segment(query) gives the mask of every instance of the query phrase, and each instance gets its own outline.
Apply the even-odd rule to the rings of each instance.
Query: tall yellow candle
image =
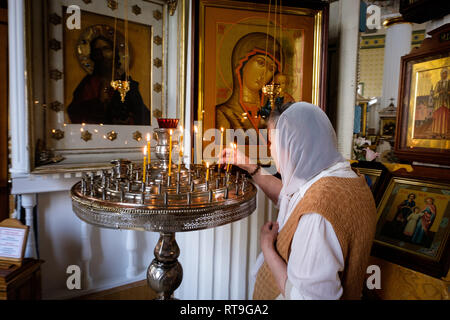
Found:
[[[150,135],[148,132],[147,137],[147,145],[148,159],[147,164],[150,165],[151,163],[151,154]]]
[[[224,129],[225,128],[221,127],[221,134],[219,150],[218,164],[220,165],[220,161],[223,149],[223,143],[224,133]]]
[[[209,181],[209,164],[207,161],[206,165],[207,169],[206,170],[206,181]]]
[[[144,147],[143,152],[144,157],[143,158],[143,173],[142,180],[144,184],[146,181],[146,165],[147,161],[146,163],[147,157],[146,158],[147,151],[147,147]]]
[[[168,174],[170,177],[171,173],[172,159],[172,137],[173,131],[174,130],[170,129],[169,134],[170,134],[169,143],[169,165],[168,163],[169,169]]]

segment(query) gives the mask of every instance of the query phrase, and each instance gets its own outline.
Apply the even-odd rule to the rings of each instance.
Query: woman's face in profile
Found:
[[[245,65],[243,69],[243,82],[244,86],[251,90],[257,91],[261,90],[263,86],[267,84],[273,76],[273,72],[275,71],[275,63],[270,57],[258,54],[251,57]]]

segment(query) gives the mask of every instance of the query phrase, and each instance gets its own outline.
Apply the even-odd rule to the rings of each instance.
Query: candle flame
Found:
[[[173,130],[171,128],[169,131],[170,136],[171,135],[173,134]]]
[[[150,141],[150,133],[147,133],[147,141]]]
[[[147,147],[146,145],[143,149],[143,152],[144,156],[147,155]]]
[[[222,133],[224,132],[224,128],[222,126],[221,129],[220,129]]]
[[[207,168],[209,168],[209,162],[207,162],[206,165]]]
[[[198,129],[196,125],[194,127],[194,132],[197,133],[198,133]]]

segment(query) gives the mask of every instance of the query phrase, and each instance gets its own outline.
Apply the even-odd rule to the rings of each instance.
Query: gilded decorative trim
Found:
[[[162,19],[162,12],[158,10],[154,10],[153,13],[153,18],[158,21]]]
[[[55,25],[55,26],[61,24],[62,22],[62,17],[60,16],[56,13],[52,13],[49,17],[49,22]]]
[[[137,5],[135,5],[132,7],[132,11],[136,16],[142,13],[142,9]]]
[[[106,136],[108,140],[113,141],[117,139],[118,133],[114,131],[109,131],[111,132],[108,132]]]
[[[138,141],[138,142],[142,140],[142,133],[140,131],[136,131],[134,132],[133,132],[132,136],[134,140]]]
[[[402,16],[398,16],[398,17],[389,18],[384,20],[383,22],[383,26],[386,28],[388,28],[396,24],[402,24],[407,23],[411,24],[411,22],[405,21],[403,17]]]
[[[50,79],[57,81],[62,79],[62,74],[63,74],[60,70],[56,69],[51,69],[49,73]]]
[[[64,106],[61,102],[57,101],[54,101],[50,103],[50,109],[55,112],[58,112],[63,111]]]
[[[65,135],[64,131],[62,131],[59,129],[53,129],[51,135],[52,138],[56,140],[60,140],[64,138],[64,133]]]
[[[173,16],[176,10],[178,1],[176,0],[168,0],[167,2],[169,14],[171,16]]]
[[[155,36],[153,40],[154,44],[159,46],[160,45],[162,44],[162,39],[161,37],[157,35],[158,36]]]
[[[49,42],[49,48],[55,51],[57,51],[61,49],[61,42],[53,38]]]
[[[314,40],[313,71],[313,75],[312,84],[313,82],[312,91],[312,104],[319,105],[320,80],[321,52],[322,43],[321,45],[322,33],[322,12],[318,11],[315,15],[314,20],[315,18],[314,27]]]
[[[83,130],[81,133],[81,139],[85,141],[85,142],[89,142],[87,141],[92,140],[92,134],[87,130]]]
[[[153,64],[156,68],[160,68],[162,65],[162,60],[158,58],[156,58],[153,60]]]
[[[153,86],[153,90],[158,93],[160,93],[162,90],[162,85],[159,83],[155,83]]]
[[[114,11],[115,10],[118,8],[118,2],[114,0],[107,0],[107,4],[108,8],[109,8]]]

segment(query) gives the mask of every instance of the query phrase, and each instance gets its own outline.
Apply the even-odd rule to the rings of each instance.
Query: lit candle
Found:
[[[170,129],[169,134],[170,134],[169,143],[169,165],[168,163],[169,169],[168,174],[170,177],[171,173],[172,159],[172,135],[173,131],[174,130]]]
[[[222,153],[223,147],[224,130],[223,126],[222,128],[221,126],[221,136],[219,150],[219,154],[218,163],[220,166],[220,161]]]
[[[207,169],[206,170],[206,181],[209,181],[209,164],[207,161],[206,166]]]
[[[143,177],[142,175],[143,183],[147,182],[146,181],[146,166],[147,156],[146,158],[147,152],[147,147],[144,147],[143,152],[144,157],[143,158]]]
[[[147,145],[148,157],[148,161],[147,163],[150,167],[151,161],[151,153],[150,138],[150,133],[147,133]]]

